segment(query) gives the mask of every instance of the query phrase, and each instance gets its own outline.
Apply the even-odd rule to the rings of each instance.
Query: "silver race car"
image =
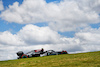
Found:
[[[23,51],[21,51],[17,52],[18,59],[23,58],[38,57],[46,56],[53,55],[66,54],[68,54],[67,51],[58,51],[50,50],[44,51],[44,49],[39,49],[41,50],[33,50],[25,54],[24,55]]]

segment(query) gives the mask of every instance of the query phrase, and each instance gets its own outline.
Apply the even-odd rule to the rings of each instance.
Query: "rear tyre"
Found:
[[[62,51],[61,55],[62,54],[67,54],[67,52],[66,51]]]

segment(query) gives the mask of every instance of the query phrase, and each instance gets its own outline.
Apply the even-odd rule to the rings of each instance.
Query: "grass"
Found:
[[[92,52],[86,53],[72,54],[57,55],[50,56],[40,57],[38,57],[28,58],[15,60],[1,61],[0,62],[0,67],[100,67],[100,51],[96,52]]]

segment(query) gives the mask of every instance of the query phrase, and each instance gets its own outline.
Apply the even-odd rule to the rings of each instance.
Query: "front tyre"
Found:
[[[23,58],[28,58],[28,56],[24,54],[20,57]]]

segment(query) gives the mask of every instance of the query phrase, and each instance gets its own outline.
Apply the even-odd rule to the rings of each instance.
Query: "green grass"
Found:
[[[50,56],[40,57],[38,57],[28,58],[15,60],[1,61],[0,62],[0,67],[100,67],[100,51],[96,52],[92,52],[86,53],[72,54],[57,55]]]

